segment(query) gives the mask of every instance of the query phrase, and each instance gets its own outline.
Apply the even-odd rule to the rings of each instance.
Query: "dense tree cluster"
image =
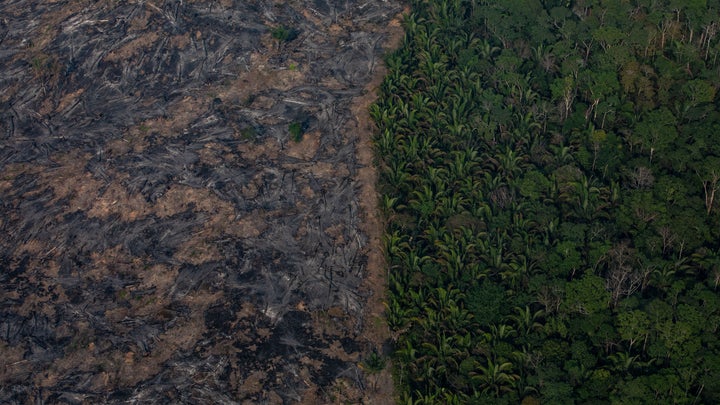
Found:
[[[371,113],[379,128],[375,141],[381,172],[381,205],[387,220],[385,244],[389,269],[388,321],[396,336],[395,367],[402,403],[625,403],[720,403],[720,141],[720,115],[716,93],[720,82],[720,9],[705,0],[412,0],[402,48],[387,57],[388,73]]]

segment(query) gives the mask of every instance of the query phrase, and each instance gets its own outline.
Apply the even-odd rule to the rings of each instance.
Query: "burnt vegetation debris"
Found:
[[[92,403],[115,402],[166,403],[307,402],[358,401],[372,395],[355,363],[372,344],[362,330],[369,292],[363,287],[370,237],[362,229],[362,197],[357,176],[362,166],[355,156],[361,127],[353,111],[355,100],[366,92],[389,32],[388,24],[400,12],[400,5],[386,2],[158,1],[79,1],[38,2],[19,0],[0,4],[0,235],[0,364],[0,403]],[[287,129],[299,122],[300,137]]]

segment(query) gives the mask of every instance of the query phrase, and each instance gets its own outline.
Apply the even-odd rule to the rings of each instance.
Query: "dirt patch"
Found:
[[[382,63],[376,67],[376,75],[366,88],[366,94],[355,99],[351,108],[356,124],[354,131],[360,135],[356,148],[358,161],[361,165],[356,176],[360,189],[359,204],[363,213],[361,229],[370,237],[364,251],[367,258],[367,272],[362,287],[370,292],[364,308],[362,337],[368,341],[370,347],[365,350],[366,354],[373,351],[383,353],[387,346],[391,344],[392,336],[385,320],[385,296],[387,289],[387,265],[383,252],[382,236],[384,225],[378,209],[379,195],[375,188],[378,178],[374,158],[372,139],[375,128],[369,115],[369,107],[375,99],[376,92],[386,72]],[[390,367],[386,367],[379,374],[369,377],[367,382],[373,395],[367,398],[369,403],[386,404],[395,404],[394,385]],[[389,21],[388,37],[383,45],[388,50],[398,48],[403,35],[400,16]],[[407,14],[410,10],[406,8],[402,14]]]

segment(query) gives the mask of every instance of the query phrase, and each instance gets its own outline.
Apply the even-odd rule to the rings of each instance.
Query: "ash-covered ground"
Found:
[[[390,40],[398,35],[399,2],[377,0],[216,1],[5,0],[0,5],[0,403],[385,403],[391,401],[390,383],[364,376],[360,361],[383,344],[381,309],[382,279],[374,213],[373,175],[365,110],[382,71],[379,65]]]

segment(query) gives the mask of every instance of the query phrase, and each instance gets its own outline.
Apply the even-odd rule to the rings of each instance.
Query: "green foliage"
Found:
[[[366,359],[361,362],[361,366],[362,370],[370,374],[376,374],[380,372],[385,369],[386,365],[386,358],[379,354],[374,350]]]
[[[295,142],[299,142],[301,141],[304,134],[303,124],[300,122],[294,122],[290,124],[289,123],[288,130],[292,138]]]
[[[245,128],[241,130],[241,135],[244,139],[248,140],[252,140],[256,138],[258,134],[257,129],[254,127],[250,126]]]
[[[617,317],[617,329],[622,339],[628,342],[628,347],[631,349],[634,344],[638,342],[642,342],[648,338],[650,334],[650,320],[646,312],[638,310],[634,310],[632,311],[619,313]]]
[[[468,310],[473,314],[474,318],[479,324],[487,326],[499,322],[507,310],[509,305],[504,288],[497,284],[490,282],[484,282],[481,284],[471,289],[468,294],[467,303]]]
[[[297,29],[284,26],[283,24],[272,29],[271,32],[272,37],[280,43],[290,42],[298,37],[299,33]]]
[[[375,141],[379,161],[383,209],[388,219],[386,241],[391,286],[387,317],[398,337],[397,370],[402,397],[409,403],[648,403],[720,403],[720,345],[715,338],[720,327],[720,168],[720,147],[715,139],[720,127],[717,103],[719,41],[710,17],[719,11],[708,2],[549,1],[453,2],[412,2],[412,14],[405,20],[406,36],[403,47],[385,59],[389,70],[371,114],[379,128]]]
[[[591,274],[587,274],[581,278],[573,280],[566,284],[565,297],[564,305],[568,311],[588,315],[608,308],[610,303],[610,295],[605,288],[605,279]]]

